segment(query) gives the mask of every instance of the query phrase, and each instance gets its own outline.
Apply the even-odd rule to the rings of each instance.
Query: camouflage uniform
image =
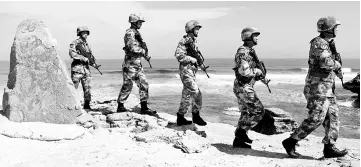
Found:
[[[73,61],[71,65],[71,77],[75,87],[77,90],[80,81],[82,84],[84,95],[84,101],[91,101],[91,88],[90,84],[92,77],[91,78],[91,73],[89,67],[89,63],[88,59],[84,56],[79,54],[79,52],[76,48],[76,46],[80,45],[84,45],[84,47],[88,52],[92,52],[89,44],[85,41],[79,38],[79,39],[74,40],[70,45],[69,54]]]
[[[308,118],[303,121],[301,125],[291,136],[294,139],[299,140],[303,139],[314,130],[322,124],[325,129],[325,136],[322,141],[325,144],[334,144],[338,138],[339,128],[339,117],[338,115],[339,109],[336,103],[336,98],[332,90],[332,87],[335,81],[335,77],[336,75],[334,71],[338,71],[341,67],[340,63],[334,60],[329,46],[329,42],[324,39],[320,37],[316,37],[309,42],[311,43],[309,55],[309,69],[308,74],[305,80],[304,94],[307,101],[307,108],[309,109]]]
[[[195,48],[197,50],[198,50],[196,38],[194,36],[193,40],[192,37],[188,35],[185,35],[180,41],[177,47],[175,54],[175,56],[179,62],[180,63],[179,68],[179,72],[181,80],[183,84],[182,96],[180,106],[178,112],[178,113],[182,115],[186,114],[189,108],[192,107],[192,113],[199,113],[202,107],[202,95],[195,81],[196,79],[196,73],[198,69],[191,63],[194,58],[189,55],[187,49],[188,51],[188,43],[192,41],[194,42]]]
[[[251,48],[246,46],[241,46],[237,51],[235,58],[236,69],[238,69],[239,75],[235,80],[233,90],[238,100],[239,108],[241,113],[236,132],[240,128],[247,131],[257,125],[262,118],[265,112],[262,104],[253,88],[254,85],[258,78],[261,74],[259,69],[255,67],[255,63],[252,56],[250,54],[251,51],[255,51]]]
[[[140,43],[136,37],[136,35],[140,35],[137,29],[130,28],[126,30],[124,38],[125,45],[124,49],[126,53],[125,54],[125,58],[123,64],[123,84],[119,94],[117,102],[120,103],[124,103],[127,99],[132,90],[133,84],[133,80],[135,81],[139,89],[140,98],[140,102],[147,101],[149,97],[148,92],[149,86],[142,67],[141,60],[142,55],[146,60],[150,58],[145,56],[142,52],[144,53],[144,49],[140,47]]]

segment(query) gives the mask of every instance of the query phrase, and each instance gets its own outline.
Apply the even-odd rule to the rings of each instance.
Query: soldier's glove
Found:
[[[260,80],[262,81],[261,82],[265,84],[266,85],[272,80],[265,78],[264,78]]]
[[[195,58],[191,57],[191,64],[193,65],[197,65],[197,60]]]
[[[264,78],[264,76],[261,70],[257,68],[254,68],[255,79],[256,81],[260,80]]]
[[[145,49],[142,49],[141,54],[143,55],[147,54],[146,53]]]
[[[144,58],[149,62],[151,58],[150,56],[149,56],[145,57]]]
[[[86,57],[82,58],[81,60],[86,63],[89,62],[89,59]]]
[[[336,76],[340,79],[343,79],[343,73],[341,69],[337,71],[335,71]]]

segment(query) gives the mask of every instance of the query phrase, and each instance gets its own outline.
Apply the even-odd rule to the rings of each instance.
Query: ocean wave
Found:
[[[275,68],[267,69],[268,71],[277,72],[308,72],[308,68],[304,67],[306,68],[298,68],[282,69],[277,69]],[[361,70],[358,68],[342,68],[342,71],[345,72],[358,72]]]
[[[289,73],[287,72],[294,73],[306,73],[308,72],[308,68],[306,67],[302,67],[304,68],[270,68],[266,70],[270,73]],[[145,73],[148,74],[177,74],[179,73],[179,69],[177,68],[159,69],[161,68],[154,69],[148,68],[144,68]],[[360,69],[358,68],[342,68],[343,73],[360,72]],[[115,74],[122,73],[122,70],[102,70],[101,69],[102,73],[111,74]],[[216,73],[224,71],[224,69],[210,69],[206,71],[209,73]],[[203,71],[199,70],[198,73],[203,73]],[[226,72],[234,72],[230,70]]]

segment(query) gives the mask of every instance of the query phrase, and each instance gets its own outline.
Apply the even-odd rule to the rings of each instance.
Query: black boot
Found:
[[[251,145],[248,144],[244,141],[245,140],[239,137],[235,137],[234,141],[233,142],[233,147],[236,148],[247,148],[251,149]]]
[[[156,111],[149,108],[148,109],[147,102],[148,101],[142,101],[141,104],[141,114],[145,114],[153,116],[157,114],[157,112]]]
[[[200,117],[199,113],[192,113],[192,117],[193,123],[194,123],[200,126],[204,126],[208,124]]]
[[[349,152],[345,149],[341,151],[339,149],[338,150],[334,144],[325,144],[324,147],[323,154],[324,152],[324,157],[327,158],[343,157],[344,156]]]
[[[297,140],[292,138],[293,137],[290,137],[286,139],[282,142],[283,147],[285,148],[287,153],[290,156],[288,157],[295,158],[296,158],[300,156],[300,154],[296,152],[296,151],[295,147],[298,141]]]
[[[240,128],[236,130],[235,136],[240,138],[243,139],[244,142],[252,144],[252,140],[249,138],[246,131]]]
[[[118,102],[117,112],[119,113],[122,112],[126,112],[127,110],[124,106],[124,105],[125,104],[121,103]]]
[[[90,109],[91,111],[90,102],[91,101],[84,101],[84,104],[83,109]]]
[[[178,113],[177,114],[177,125],[180,126],[184,125],[188,125],[192,124],[192,121],[189,121],[184,118],[184,115],[182,115]]]

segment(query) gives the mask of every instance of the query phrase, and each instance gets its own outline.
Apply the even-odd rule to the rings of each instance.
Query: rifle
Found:
[[[337,52],[334,40],[331,40],[329,43],[330,49],[334,59],[335,60],[339,62],[342,67],[342,60],[340,55],[341,54]],[[343,80],[343,76],[341,79],[340,77],[342,84],[343,87],[344,85]]]
[[[199,65],[203,71],[204,71],[208,78],[210,78],[206,70],[208,70],[206,69],[210,67],[208,65],[207,67],[204,63],[204,58],[200,51],[195,49],[195,44],[194,46],[193,41],[188,43],[188,46],[189,44],[188,50],[191,56],[192,57],[196,59],[197,60],[197,64],[193,64],[198,68]]]
[[[146,44],[143,40],[140,34],[138,32],[135,36],[136,39],[140,42],[140,46],[145,50],[145,57],[148,57],[148,48]],[[152,66],[150,62],[150,59],[149,61],[147,60],[149,64],[150,68],[152,68]]]
[[[96,61],[95,57],[93,56],[91,52],[87,52],[83,45],[84,45],[84,43],[80,43],[82,44],[76,46],[76,49],[80,51],[80,54],[88,58],[90,65],[94,67],[94,68],[98,70],[98,71],[102,76],[102,72],[99,69],[99,67],[102,65],[97,65],[95,61]]]
[[[259,60],[257,55],[255,51],[252,48],[252,52],[251,50],[250,54],[253,58],[255,61],[255,67],[260,69],[262,72],[263,76],[261,77],[262,79],[266,77],[267,71],[263,62],[264,61],[261,61]],[[270,94],[271,92],[271,91],[269,87],[268,82],[264,84],[267,86],[267,87],[269,91]]]

